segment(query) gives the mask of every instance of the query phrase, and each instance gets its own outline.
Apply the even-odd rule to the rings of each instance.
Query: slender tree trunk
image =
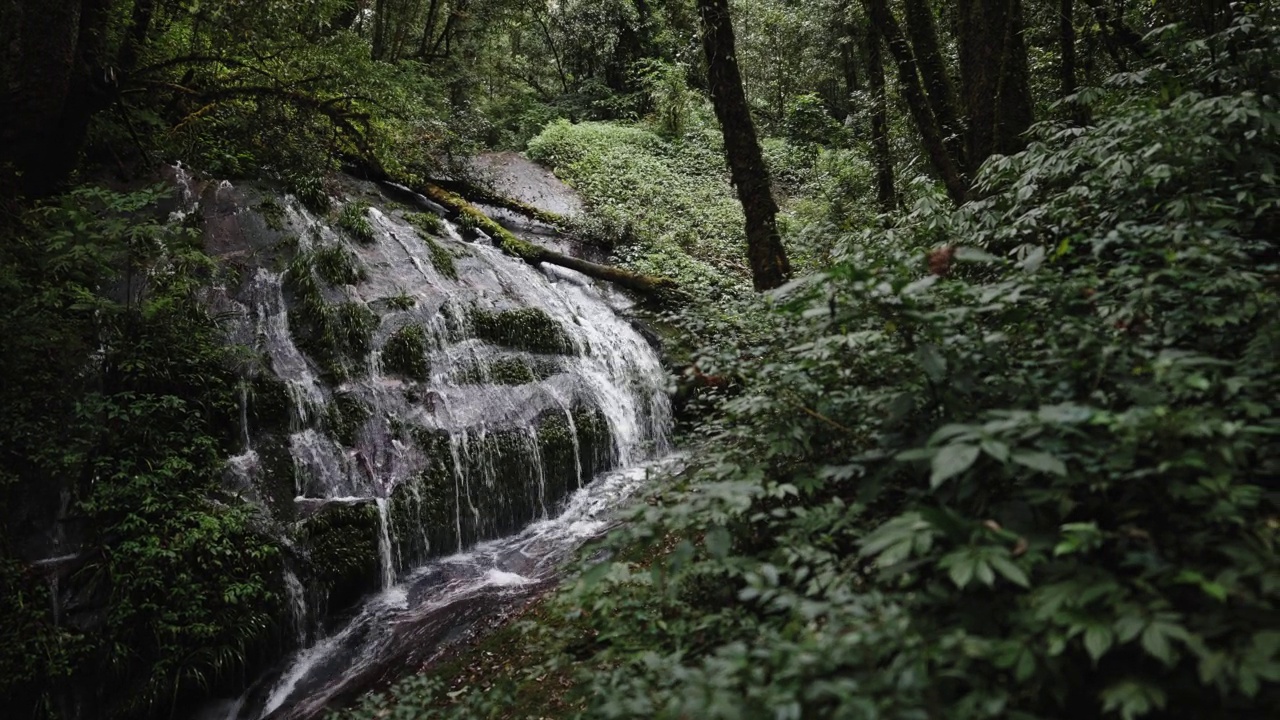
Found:
[[[1076,49],[1076,33],[1074,23],[1074,0],[1059,0],[1059,37],[1061,58],[1059,68],[1060,96],[1064,101],[1075,94],[1079,88]],[[1089,109],[1081,103],[1072,101],[1068,105],[1069,118],[1076,126],[1083,126],[1090,123]]]
[[[371,44],[371,57],[375,60],[380,60],[385,57],[390,9],[390,0],[377,0],[374,8],[373,29]]]
[[[965,201],[968,190],[968,183],[946,148],[940,128],[928,104],[912,50],[890,9],[886,0],[864,0],[873,24],[889,49],[898,69],[899,85],[920,135],[931,164],[940,177],[950,197],[958,204]]]
[[[896,207],[896,196],[894,182],[894,170],[889,140],[887,110],[888,104],[880,34],[873,22],[866,33],[865,55],[867,62],[867,75],[873,106],[871,114],[871,138],[873,161],[876,169],[877,187],[877,200],[882,212],[890,212]]]
[[[905,15],[907,31],[923,82],[930,107],[937,121],[946,147],[957,167],[968,168],[964,140],[954,92],[941,51],[935,20],[928,0],[905,0]]]
[[[127,72],[135,68],[138,55],[146,43],[155,9],[155,0],[135,0],[129,28],[120,52],[119,66]]]
[[[770,178],[761,153],[736,60],[734,34],[727,0],[698,0],[703,45],[707,62],[709,83],[716,115],[723,131],[726,154],[733,182],[744,211],[749,258],[755,288],[762,291],[780,286],[790,277],[791,270],[776,224],[777,205],[772,195]]]
[[[430,0],[426,16],[425,24],[422,33],[417,54],[417,58],[426,59],[430,53],[440,10],[443,0]]]
[[[1068,97],[1076,92],[1077,86],[1075,47],[1076,36],[1073,19],[1074,5],[1074,0],[1059,0],[1059,34],[1061,61],[1059,66],[1060,86],[1060,95],[1062,99]]]

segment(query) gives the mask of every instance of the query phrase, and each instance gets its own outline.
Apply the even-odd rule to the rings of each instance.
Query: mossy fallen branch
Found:
[[[422,188],[422,194],[446,208],[454,218],[463,220],[494,238],[505,252],[530,264],[548,263],[574,270],[590,277],[611,282],[635,290],[648,293],[676,287],[674,281],[665,277],[644,275],[619,268],[586,261],[522,240],[490,218],[462,197],[437,185],[427,184]]]
[[[434,185],[448,191],[470,199],[474,202],[478,202],[511,211],[562,230],[569,226],[569,219],[562,215],[541,209],[516,199],[498,194],[483,187],[462,180],[433,180]]]

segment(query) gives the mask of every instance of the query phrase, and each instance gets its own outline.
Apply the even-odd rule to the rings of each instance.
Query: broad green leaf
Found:
[[[951,444],[942,447],[932,459],[930,483],[931,487],[935,489],[948,479],[966,470],[973,465],[981,452],[978,446],[963,444]]]
[[[1011,559],[1004,555],[995,555],[990,558],[991,565],[997,572],[1011,582],[1024,588],[1030,588],[1029,578],[1024,570],[1020,567]]]
[[[705,536],[704,541],[708,552],[713,558],[722,559],[728,556],[731,548],[731,537],[728,531],[722,527],[715,527],[708,531]]]
[[[1047,453],[1034,451],[1020,451],[1013,451],[1011,458],[1014,462],[1038,471],[1063,476],[1067,474],[1065,465],[1062,461]]]
[[[959,589],[964,589],[973,578],[977,567],[977,560],[970,552],[956,552],[947,557],[950,559],[948,574]]]
[[[1114,635],[1110,629],[1104,625],[1091,625],[1084,633],[1084,644],[1090,656],[1095,662],[1110,649],[1114,640]]]
[[[935,382],[940,382],[946,377],[947,363],[946,359],[937,346],[931,343],[924,343],[918,347],[916,355],[918,362],[929,378]]]

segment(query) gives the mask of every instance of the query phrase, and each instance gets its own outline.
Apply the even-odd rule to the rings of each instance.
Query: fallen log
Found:
[[[576,271],[590,277],[614,283],[641,292],[649,293],[676,288],[676,283],[669,278],[646,275],[611,266],[590,262],[561,253],[519,238],[490,218],[462,197],[439,186],[428,183],[420,189],[424,196],[444,207],[450,212],[452,219],[465,218],[469,223],[492,237],[503,251],[530,264],[548,263]]]
[[[451,180],[437,179],[431,181],[431,184],[471,200],[514,212],[564,231],[568,226],[570,221],[565,216],[544,210],[516,199],[498,194],[478,185],[461,180]]]

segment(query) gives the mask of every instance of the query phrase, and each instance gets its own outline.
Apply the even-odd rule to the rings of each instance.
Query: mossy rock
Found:
[[[326,408],[325,423],[328,434],[344,446],[353,447],[361,429],[374,414],[368,405],[353,393],[338,393]]]
[[[605,418],[597,409],[580,406],[572,409],[573,424],[563,412],[546,413],[537,420],[532,433],[525,427],[486,432],[473,430],[457,450],[457,464],[448,434],[419,428],[413,434],[414,441],[428,459],[427,469],[392,493],[391,509],[396,550],[404,563],[417,564],[429,557],[458,551],[460,534],[463,546],[513,533],[544,514],[554,515],[565,498],[579,487],[579,467],[584,482],[610,466],[612,459],[611,439]]]
[[[306,551],[311,577],[328,596],[328,606],[331,612],[350,606],[366,593],[379,587],[380,579],[378,540],[380,532],[377,508],[372,501],[354,503],[328,503],[300,522],[297,531],[299,543]]]
[[[287,431],[291,426],[294,402],[286,383],[272,374],[263,373],[249,380],[248,401],[248,415],[254,434],[261,432]]]
[[[300,349],[311,357],[330,380],[340,382],[365,366],[372,347],[373,335],[381,319],[362,303],[350,302],[331,304],[325,300],[313,256],[301,253],[290,264],[285,276],[286,287],[293,297],[288,312],[291,333]]]
[[[405,311],[413,309],[417,305],[417,301],[411,296],[402,292],[396,295],[382,299],[381,301],[388,309],[400,311]]]
[[[430,367],[427,357],[427,333],[420,324],[408,324],[395,331],[388,339],[382,350],[382,364],[385,370],[409,379],[423,381],[429,379]]]
[[[568,334],[560,323],[539,308],[524,308],[495,312],[473,307],[471,314],[471,322],[477,337],[495,344],[515,349],[544,354],[570,354],[574,352],[574,346]]]
[[[439,216],[433,213],[419,212],[409,213],[404,215],[404,220],[416,229],[421,235],[425,237],[429,235],[439,235],[443,229],[443,221]]]
[[[550,358],[541,358],[529,361],[522,358],[504,357],[488,362],[475,361],[466,363],[454,371],[453,382],[462,385],[489,384],[504,385],[521,385],[544,380],[562,371],[558,362]]]
[[[255,451],[258,455],[259,469],[257,481],[257,490],[275,520],[282,523],[292,522],[297,516],[297,509],[294,501],[297,494],[296,468],[290,450],[287,434],[282,432],[262,435],[255,439]]]

